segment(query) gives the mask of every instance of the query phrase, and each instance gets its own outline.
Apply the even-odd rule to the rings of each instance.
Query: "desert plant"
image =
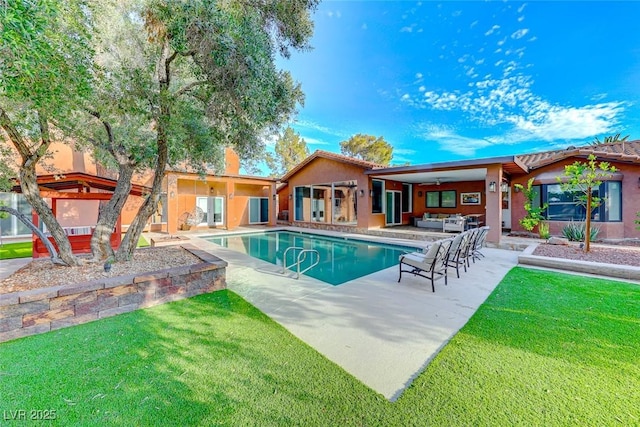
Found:
[[[573,222],[573,221],[566,225],[565,225],[562,231],[563,236],[570,241],[581,242],[585,242],[586,232],[586,224],[583,222]],[[595,240],[600,230],[598,227],[590,227],[590,241]]]
[[[550,235],[550,228],[548,223],[543,221],[540,221],[538,225],[538,231],[540,238],[545,239],[549,239]]]

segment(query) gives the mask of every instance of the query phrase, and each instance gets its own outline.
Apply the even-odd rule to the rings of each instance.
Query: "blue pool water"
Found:
[[[300,233],[281,231],[268,232],[209,237],[207,240],[224,247],[241,252],[276,265],[283,266],[283,257],[286,249],[293,246],[317,250],[320,258],[320,263],[303,274],[333,285],[339,285],[346,282],[398,264],[399,254],[416,251],[416,247],[388,245],[359,240],[335,238],[306,233]],[[294,261],[293,251],[288,251],[287,256],[287,265],[291,265]],[[301,264],[301,270],[312,264],[309,255],[306,261]]]

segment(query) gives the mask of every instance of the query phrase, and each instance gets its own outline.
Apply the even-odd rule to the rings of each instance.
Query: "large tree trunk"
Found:
[[[155,211],[160,197],[161,187],[168,159],[168,130],[171,114],[171,95],[169,90],[171,73],[170,68],[171,63],[176,57],[177,53],[171,54],[168,40],[165,40],[159,60],[157,69],[159,88],[159,113],[156,119],[156,131],[157,155],[151,192],[143,203],[128,230],[116,254],[116,260],[120,261],[132,258],[139,238],[148,220]]]
[[[41,220],[45,223],[49,232],[57,244],[59,251],[59,256],[68,266],[81,265],[80,260],[73,254],[71,245],[68,237],[54,215],[51,209],[40,195],[37,183],[37,177],[35,171],[35,166],[32,162],[31,164],[23,165],[20,170],[20,184],[22,192],[26,199],[38,215]]]
[[[37,183],[36,165],[46,153],[51,143],[50,134],[46,115],[38,110],[38,119],[42,141],[32,149],[22,136],[4,109],[0,107],[0,125],[7,133],[11,142],[18,152],[21,158],[21,165],[19,174],[21,188],[24,196],[45,224],[57,244],[60,258],[68,265],[79,265],[80,261],[72,252],[72,248],[67,236],[55,217],[52,211],[41,196]]]
[[[105,205],[101,205],[96,226],[91,239],[91,249],[94,261],[100,261],[114,255],[111,245],[111,239],[114,229],[123,207],[129,195],[132,185],[131,181],[134,171],[132,166],[128,164],[120,164],[118,179],[114,192],[111,198]]]
[[[28,217],[19,211],[13,208],[5,206],[0,205],[0,212],[6,212],[13,215],[17,218],[29,228],[32,232],[38,236],[43,243],[47,249],[51,257],[51,262],[58,264],[65,264],[60,258],[57,251],[54,246],[44,234],[44,233],[35,226]]]

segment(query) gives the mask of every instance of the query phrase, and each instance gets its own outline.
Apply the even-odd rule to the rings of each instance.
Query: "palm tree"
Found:
[[[611,143],[624,142],[628,140],[629,136],[629,135],[623,137],[622,138],[620,133],[617,134],[613,136],[606,136],[603,141],[600,141],[598,137],[596,135],[595,140],[589,142],[589,145],[595,146],[598,145]]]

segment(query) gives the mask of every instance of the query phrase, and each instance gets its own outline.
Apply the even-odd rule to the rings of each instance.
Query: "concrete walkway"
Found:
[[[281,274],[276,266],[215,245],[197,236],[191,236],[190,243],[215,254],[228,262],[227,278],[228,288],[240,295],[301,339],[371,388],[391,400],[395,400],[437,353],[467,321],[509,270],[517,264],[518,252],[498,249],[484,248],[486,258],[471,265],[470,270],[457,279],[454,272],[447,287],[442,280],[436,282],[436,292],[432,294],[429,280],[404,274],[401,283],[397,283],[398,267],[393,267],[338,286],[332,286],[308,277],[297,280]]]
[[[31,257],[26,258],[21,258],[4,260],[0,260],[0,280],[4,279],[9,276],[22,267],[32,261]]]

